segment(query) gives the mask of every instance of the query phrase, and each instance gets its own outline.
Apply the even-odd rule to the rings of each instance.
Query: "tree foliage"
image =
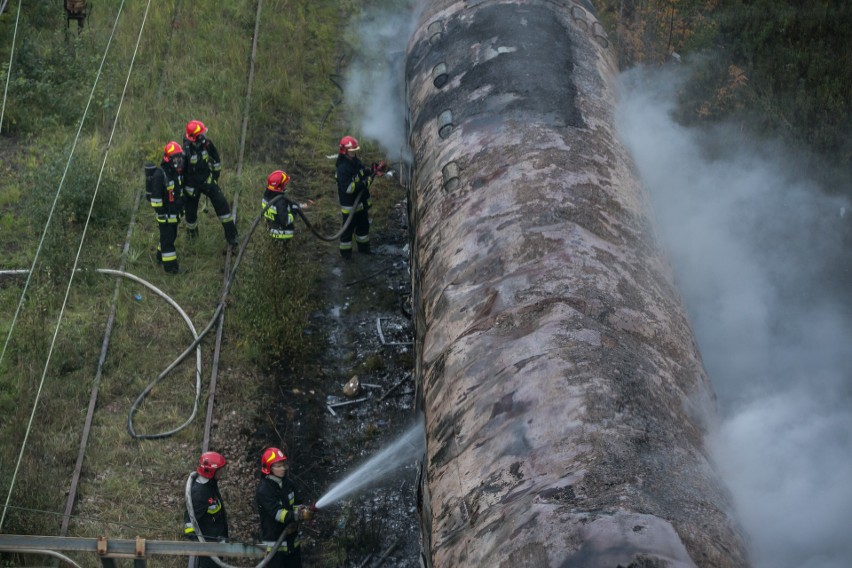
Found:
[[[847,176],[852,167],[852,139],[848,134],[852,125],[852,23],[852,3],[841,0],[604,0],[600,5],[602,19],[608,26],[618,48],[623,68],[639,64],[658,64],[687,57],[698,62],[693,80],[684,88],[679,117],[685,122],[733,120],[761,135],[772,136],[782,135],[799,143],[808,153],[820,156]]]

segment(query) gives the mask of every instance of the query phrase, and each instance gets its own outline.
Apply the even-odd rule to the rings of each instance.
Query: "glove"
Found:
[[[309,508],[303,505],[299,505],[296,511],[298,520],[303,521],[311,519],[313,516],[313,511]]]
[[[384,161],[380,161],[382,162],[372,164],[371,171],[372,175],[380,177],[388,170],[388,167]]]

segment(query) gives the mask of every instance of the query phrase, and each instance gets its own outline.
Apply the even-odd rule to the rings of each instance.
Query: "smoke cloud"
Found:
[[[356,136],[366,138],[377,142],[388,159],[395,161],[408,158],[404,85],[405,69],[405,52],[408,41],[414,31],[419,11],[410,0],[393,0],[389,6],[367,8],[361,18],[351,24],[351,29],[357,31],[358,52],[347,69],[344,90],[345,100],[355,121]]]
[[[681,127],[671,117],[675,95],[686,69],[658,71],[634,70],[624,75],[618,121],[622,137],[634,158],[654,205],[658,230],[667,248],[707,369],[719,397],[720,425],[707,441],[721,473],[732,492],[757,568],[839,568],[849,566],[852,558],[849,514],[852,510],[852,378],[849,269],[849,204],[845,198],[824,194],[808,177],[794,152],[779,143],[755,142],[730,126],[705,129]]]

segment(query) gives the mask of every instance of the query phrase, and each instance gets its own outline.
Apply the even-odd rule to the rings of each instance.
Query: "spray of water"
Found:
[[[399,466],[422,456],[425,449],[425,432],[422,421],[418,420],[416,424],[389,446],[371,458],[341,481],[331,487],[314,505],[318,508],[325,507],[349,495],[359,491],[387,477]]]

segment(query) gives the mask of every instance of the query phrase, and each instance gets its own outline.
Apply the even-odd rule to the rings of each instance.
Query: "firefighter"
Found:
[[[232,246],[238,246],[237,228],[230,207],[218,183],[221,171],[221,163],[218,151],[213,143],[206,137],[207,127],[197,119],[187,122],[183,143],[186,165],[184,180],[186,226],[191,239],[198,235],[197,211],[200,198],[202,194],[206,195],[212,203],[216,213],[223,226],[225,239]]]
[[[162,263],[165,272],[175,274],[179,272],[179,267],[175,245],[178,225],[183,209],[183,184],[182,177],[184,158],[182,147],[178,142],[173,141],[166,144],[162,161],[159,168],[153,172],[151,196],[150,202],[156,213],[159,230],[159,243],[157,249],[157,260]]]
[[[374,178],[382,175],[388,169],[383,162],[373,164],[371,168],[367,168],[361,161],[356,153],[361,150],[358,142],[353,136],[344,136],[339,142],[339,152],[336,163],[336,177],[343,224],[353,215],[352,221],[340,237],[339,247],[340,253],[344,258],[352,258],[352,238],[354,233],[358,251],[365,254],[371,254],[369,233],[370,223],[368,212],[371,205],[369,188]],[[360,194],[360,201],[353,212],[353,205]]]
[[[300,504],[293,485],[288,476],[289,468],[285,454],[279,448],[267,448],[261,455],[261,472],[263,476],[256,489],[256,501],[260,518],[261,530],[261,539],[269,551],[284,531],[285,537],[281,542],[278,550],[267,566],[273,568],[301,568],[301,555],[299,539],[299,522],[311,518],[312,514],[311,509]]]
[[[198,527],[205,541],[222,542],[226,541],[228,537],[228,522],[223,500],[218,487],[218,480],[223,477],[226,460],[222,455],[216,452],[206,452],[200,455],[197,471],[197,475],[191,486],[191,498],[193,513]],[[187,509],[184,516],[185,520],[185,537],[191,540],[199,540],[190,518],[189,510]],[[214,568],[218,565],[209,557],[199,557],[199,568]]]
[[[294,218],[293,211],[299,208],[299,205],[283,198],[273,202],[275,198],[284,195],[286,186],[290,181],[290,177],[281,170],[274,170],[267,178],[267,183],[262,202],[262,206],[267,225],[268,232],[272,238],[287,242],[294,237]]]

